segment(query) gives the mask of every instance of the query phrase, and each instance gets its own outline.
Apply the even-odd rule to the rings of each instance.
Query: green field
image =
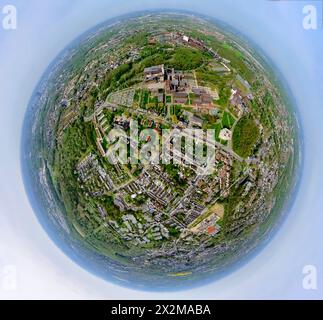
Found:
[[[222,124],[223,128],[226,128],[231,129],[235,122],[235,118],[228,112],[224,112],[222,119]]]
[[[259,129],[254,120],[246,116],[239,120],[234,130],[233,135],[233,150],[239,155],[244,158],[246,158],[251,155],[255,144],[259,137]]]
[[[200,51],[193,49],[184,47],[180,47],[178,48],[177,48],[169,64],[176,69],[183,70],[192,70],[197,68],[201,66],[206,58],[204,54]]]

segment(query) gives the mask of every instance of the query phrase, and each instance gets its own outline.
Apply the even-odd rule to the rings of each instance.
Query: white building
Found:
[[[189,42],[189,37],[185,35],[183,37],[183,41],[188,42]]]
[[[226,141],[227,141],[232,139],[232,131],[226,128],[225,128],[221,130],[219,136],[220,139]]]

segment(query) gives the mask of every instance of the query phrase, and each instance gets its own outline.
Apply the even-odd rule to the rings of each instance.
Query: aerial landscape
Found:
[[[235,263],[241,261],[269,236],[281,220],[295,186],[299,155],[297,120],[287,95],[268,62],[250,43],[226,26],[206,18],[177,12],[155,12],[137,15],[100,25],[77,40],[58,57],[49,68],[32,97],[25,121],[23,155],[26,170],[25,175],[42,222],[56,242],[62,241],[77,262],[104,278],[114,280],[121,284],[166,288],[204,279],[225,271]],[[124,161],[113,161],[117,149],[123,151]],[[195,152],[200,149],[204,162],[196,161]],[[122,134],[117,138],[113,135],[115,131]]]

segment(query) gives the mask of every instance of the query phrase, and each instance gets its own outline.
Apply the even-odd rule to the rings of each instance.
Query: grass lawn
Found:
[[[213,128],[215,129],[215,137],[216,141],[220,142],[219,135],[220,132],[222,128],[222,124],[221,123],[217,123]]]
[[[150,92],[146,90],[145,90],[142,95],[141,98],[141,107],[144,108],[145,108],[149,101]]]
[[[224,112],[222,119],[222,124],[223,128],[231,129],[234,123],[235,123],[235,119],[230,113],[226,111],[227,112]]]
[[[254,120],[247,116],[245,116],[239,120],[234,130],[233,135],[233,150],[239,155],[244,158],[246,158],[251,155],[255,144],[259,137],[259,129]]]

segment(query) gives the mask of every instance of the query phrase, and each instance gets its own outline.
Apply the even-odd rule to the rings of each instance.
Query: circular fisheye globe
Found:
[[[206,17],[178,12],[154,12],[136,14],[111,20],[94,28],[76,40],[57,57],[44,74],[33,94],[25,118],[22,143],[22,161],[25,186],[31,202],[39,220],[55,243],[71,258],[87,270],[107,280],[126,286],[151,290],[176,290],[202,284],[222,275],[243,262],[265,242],[281,222],[293,198],[299,169],[299,130],[295,113],[287,88],[277,75],[278,71],[253,43],[225,24]]]

